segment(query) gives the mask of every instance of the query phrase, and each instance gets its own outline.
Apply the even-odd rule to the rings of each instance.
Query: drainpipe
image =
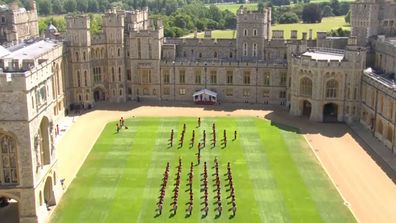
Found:
[[[175,98],[176,92],[175,94],[176,86],[175,88],[176,83],[175,70],[175,61],[172,61],[173,67],[173,75],[174,79],[173,83],[174,81],[173,88],[174,88],[173,91],[173,100],[175,103]]]

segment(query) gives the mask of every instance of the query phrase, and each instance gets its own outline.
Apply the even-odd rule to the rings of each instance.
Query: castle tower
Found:
[[[379,31],[380,22],[379,18],[380,14],[380,6],[383,1],[379,0],[358,0],[351,4],[351,21],[352,29],[351,36],[357,36],[357,44],[362,46],[367,44],[369,37],[377,35]]]
[[[252,60],[263,59],[264,40],[269,39],[271,34],[271,8],[264,9],[264,12],[252,11],[248,10],[245,8],[240,8],[237,13],[237,38],[236,42],[237,48],[237,58],[241,60]]]
[[[91,88],[92,88],[90,59],[91,51],[91,43],[90,22],[89,16],[82,15],[78,16],[66,16],[67,27],[66,42],[68,46],[68,57],[69,63],[68,72],[69,82],[70,96],[69,101],[73,104],[78,104],[78,107],[87,107],[93,103],[93,94]]]
[[[148,18],[148,10],[146,7],[145,9],[132,11],[127,13],[127,17],[128,37],[126,41],[127,53],[126,60],[127,82],[127,96],[128,100],[139,100],[139,98],[143,98],[146,100],[152,100],[157,98],[160,93],[160,69],[161,55],[163,40],[163,29],[162,20],[155,21]]]
[[[105,70],[107,74],[106,78],[108,85],[108,97],[110,101],[115,102],[121,102],[125,101],[125,59],[124,36],[124,24],[125,16],[124,11],[117,11],[116,9],[112,9],[107,12],[102,18],[103,24],[103,31],[105,36],[105,40],[107,56],[107,66]]]

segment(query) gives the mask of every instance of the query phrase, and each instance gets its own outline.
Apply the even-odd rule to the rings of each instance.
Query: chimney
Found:
[[[304,32],[302,34],[302,40],[307,40],[307,34],[308,33]]]
[[[291,30],[291,33],[290,38],[294,40],[298,39],[297,38],[297,30]]]

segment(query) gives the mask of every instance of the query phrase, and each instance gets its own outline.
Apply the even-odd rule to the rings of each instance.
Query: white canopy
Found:
[[[209,90],[207,89],[203,89],[199,91],[198,91],[193,94],[193,101],[198,104],[202,104],[207,105],[205,104],[212,105],[217,103],[217,93]]]
[[[198,91],[193,94],[193,98],[194,97],[204,94],[214,97],[217,97],[217,93],[209,90],[207,89],[203,89],[199,91]]]

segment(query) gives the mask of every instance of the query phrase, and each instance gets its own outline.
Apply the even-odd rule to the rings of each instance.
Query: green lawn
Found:
[[[214,4],[221,10],[228,10],[236,14],[237,11],[242,5],[247,8],[251,10],[257,10],[257,3],[236,4],[231,3],[227,3],[225,4]],[[330,2],[330,0],[311,0],[310,3],[317,3],[326,2]],[[339,0],[339,2],[354,2],[354,0]],[[287,6],[281,6],[284,7],[289,7]],[[292,6],[293,4],[289,5]]]
[[[92,223],[105,222],[229,222],[296,222],[313,223],[356,222],[318,162],[302,136],[288,128],[280,128],[267,121],[256,118],[203,118],[201,127],[197,128],[196,118],[178,118],[133,118],[125,121],[129,128],[115,135],[115,123],[108,123],[90,154],[58,206],[51,220],[52,223],[63,222],[67,223],[76,222]],[[197,140],[202,138],[202,131],[206,129],[208,142],[211,137],[212,123],[216,123],[218,142],[222,139],[222,131],[227,128],[228,144],[224,149],[220,144],[213,148],[208,143],[201,153],[202,157],[201,165],[194,166],[193,190],[194,194],[194,208],[191,216],[187,216],[185,211],[189,197],[187,182],[190,162],[196,162],[197,141],[192,149],[189,145],[193,129]],[[180,156],[183,162],[178,213],[174,216],[170,215],[170,206],[176,168]],[[200,180],[203,169],[202,161],[208,161],[209,203],[210,210],[208,216],[204,218],[200,213],[203,192],[200,191]],[[213,159],[218,156],[224,214],[216,218],[215,206]],[[166,192],[163,214],[156,217],[156,206],[165,165],[170,162],[170,177]],[[228,209],[231,207],[226,177],[225,177],[227,162],[231,163],[236,194],[237,212],[236,217],[231,217]],[[175,130],[175,139],[179,139],[183,124],[187,124],[185,142],[182,148],[167,146],[171,129]],[[233,130],[238,130],[238,140],[231,141]]]
[[[329,32],[329,31],[337,29],[341,27],[342,29],[350,30],[350,26],[345,21],[343,16],[338,16],[334,17],[329,17],[323,18],[321,23],[311,24],[298,23],[290,24],[278,24],[272,25],[272,30],[284,30],[284,37],[289,40],[291,30],[298,30],[298,38],[301,39],[302,37],[302,32],[309,32],[309,28],[313,30],[313,38],[316,38],[316,32],[321,31]],[[212,30],[212,38],[223,39],[236,38],[236,32],[233,30]],[[204,38],[204,32],[198,33],[198,38]],[[193,34],[189,34],[183,37],[186,38],[193,38]]]

